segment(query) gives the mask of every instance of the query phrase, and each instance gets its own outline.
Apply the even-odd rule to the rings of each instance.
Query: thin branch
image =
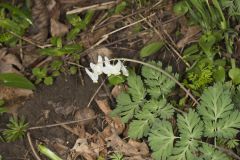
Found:
[[[131,62],[141,64],[148,67],[158,71],[160,72],[175,82],[180,88],[184,90],[187,95],[189,95],[189,96],[195,103],[195,104],[199,105],[199,103],[196,99],[187,88],[183,87],[185,86],[183,85],[174,77],[170,74],[164,70],[148,63],[147,63],[140,61],[132,59],[124,58],[115,58],[110,60],[113,60],[111,61],[118,60],[119,60]]]
[[[22,40],[27,42],[28,43],[33,45],[39,48],[44,49],[45,47],[40,45],[25,37],[22,37],[15,33],[11,31],[7,30],[7,32],[8,32],[14,36]]]
[[[32,143],[31,136],[30,137],[30,132],[27,132],[27,138],[31,149],[34,155],[37,160],[41,160],[41,159],[38,155]]]
[[[67,15],[72,14],[80,13],[87,10],[102,10],[111,8],[120,2],[119,1],[119,0],[117,1],[112,1],[99,4],[95,4],[90,6],[83,7],[74,9],[70,11],[66,12]]]
[[[66,122],[58,123],[47,125],[41,126],[37,126],[28,128],[28,130],[33,130],[47,128],[55,127],[59,126],[72,124],[80,122],[85,121],[91,120],[97,118],[97,116],[93,116],[95,117],[83,119],[77,120]]]
[[[107,78],[105,78],[102,82],[101,84],[97,89],[91,98],[87,106],[87,108],[89,108],[92,102],[97,94],[100,90],[104,84]]]

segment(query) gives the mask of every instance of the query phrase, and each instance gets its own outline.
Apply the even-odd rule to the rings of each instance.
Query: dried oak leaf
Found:
[[[34,23],[33,28],[36,29],[36,34],[30,37],[34,40],[41,43],[45,42],[48,36],[49,20],[49,15],[48,11],[47,6],[43,0],[34,0],[34,4],[32,9],[32,13],[33,23]]]
[[[66,25],[61,23],[55,19],[51,18],[51,35],[53,36],[57,36],[61,37],[65,35],[69,31],[67,26]]]
[[[130,140],[130,141],[126,143],[125,141],[124,141],[119,137],[114,129],[112,129],[112,135],[104,140],[106,141],[108,146],[114,148],[112,149],[121,153],[126,156],[141,156],[142,158],[146,156],[149,156],[149,150],[147,146],[144,142],[140,143],[135,141]]]

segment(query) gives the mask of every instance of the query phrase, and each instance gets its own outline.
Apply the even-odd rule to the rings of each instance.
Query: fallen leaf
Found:
[[[89,54],[89,55],[92,59],[94,63],[95,62],[96,64],[98,57],[98,55],[105,57],[105,56],[109,58],[112,58],[113,54],[113,52],[109,49],[105,47],[100,48],[96,49]]]
[[[201,29],[197,26],[191,26],[193,27],[188,27],[186,31],[187,32],[181,33],[185,36],[180,40],[178,41],[177,46],[180,50],[181,49],[185,47],[188,43],[194,41],[192,40],[196,40],[198,38],[197,34],[201,32]]]
[[[110,125],[115,128],[117,133],[120,134],[124,131],[125,127],[125,124],[120,121],[122,120],[118,117],[110,117],[109,115],[112,110],[111,109],[109,105],[107,100],[106,99],[102,100],[97,100],[95,99],[96,102],[99,107],[105,115],[106,116],[106,120],[108,123]]]
[[[137,146],[135,142],[126,143],[125,141],[124,141],[118,136],[116,131],[112,128],[112,135],[104,140],[108,143],[106,144],[114,149],[113,150],[117,151],[125,155],[126,156],[141,156],[142,158],[146,156],[148,156],[149,152],[147,152],[147,148],[146,150],[147,145],[143,143],[144,144],[137,144]],[[139,146],[144,147],[144,149],[140,149]]]
[[[71,160],[75,159],[79,156],[81,155],[83,157],[88,160],[95,160],[97,156],[97,155],[94,151],[90,146],[87,141],[87,139],[80,139],[80,138],[76,140],[75,144],[71,150],[72,154],[68,156],[67,160]]]
[[[54,38],[54,36],[58,37],[62,37],[63,36],[67,33],[68,33],[68,28],[65,24],[61,23],[58,21],[52,18],[51,17],[50,23],[51,21],[51,34]]]
[[[121,93],[126,90],[126,89],[124,85],[115,85],[112,90],[111,93],[115,99],[120,93]]]
[[[96,117],[95,111],[94,113],[93,109],[89,108],[86,108],[86,107],[82,109],[77,111],[75,114],[74,118],[76,119],[74,120],[85,120],[83,121],[78,122],[82,125],[87,125],[93,122],[94,120],[95,115]],[[85,119],[90,119],[86,121]]]

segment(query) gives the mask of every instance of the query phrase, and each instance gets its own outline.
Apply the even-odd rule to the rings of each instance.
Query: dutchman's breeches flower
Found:
[[[103,59],[101,56],[98,56],[98,63],[96,64],[90,63],[90,67],[92,70],[92,72],[87,69],[85,69],[85,70],[88,75],[93,81],[95,83],[99,82],[98,81],[98,76],[102,74],[103,73],[107,75],[108,77],[112,75],[120,75],[122,70],[122,74],[125,76],[127,76],[129,75],[128,71],[121,61],[119,59],[117,63],[112,65],[107,57],[104,57],[104,62]]]

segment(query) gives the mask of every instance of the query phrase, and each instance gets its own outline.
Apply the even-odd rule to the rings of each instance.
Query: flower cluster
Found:
[[[111,64],[109,59],[107,58],[109,57],[104,57],[104,62],[103,59],[101,56],[98,56],[98,60],[97,64],[90,63],[90,69],[91,67],[92,71],[93,72],[89,71],[89,69],[85,68],[85,70],[88,75],[93,81],[95,83],[99,82],[98,81],[98,77],[103,73],[107,75],[107,76],[116,75],[120,75],[122,71],[123,76],[124,75],[127,76],[129,75],[128,71],[121,61],[119,59],[116,64]]]

